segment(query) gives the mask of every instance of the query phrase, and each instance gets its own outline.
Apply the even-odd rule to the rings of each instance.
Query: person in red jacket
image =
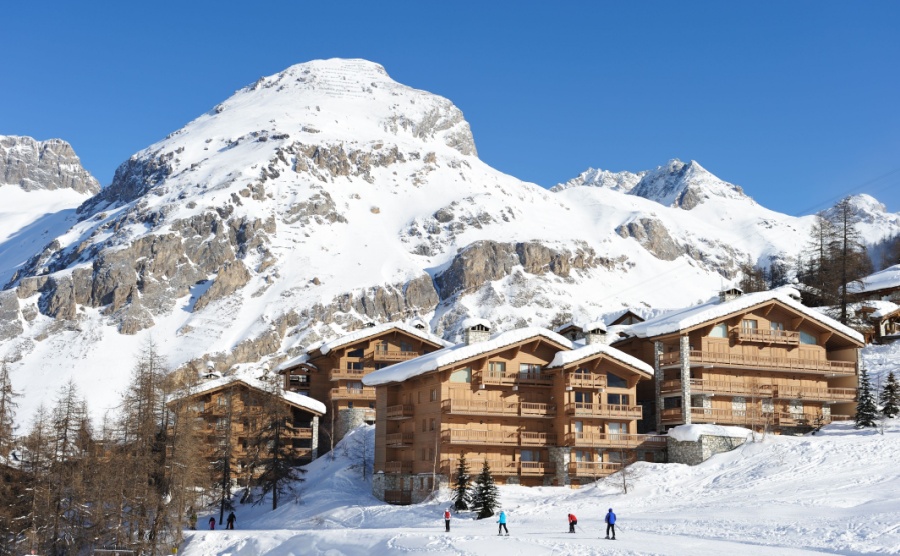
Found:
[[[577,524],[577,519],[575,515],[569,512],[568,517],[569,529],[569,533],[575,533],[575,527]]]
[[[449,508],[447,509],[446,509],[444,513],[445,527],[445,532],[450,532],[450,527],[451,513]]]

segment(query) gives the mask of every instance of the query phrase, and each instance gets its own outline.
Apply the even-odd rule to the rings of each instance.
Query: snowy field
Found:
[[[510,537],[498,537],[495,519],[477,521],[464,514],[454,514],[451,533],[445,533],[442,512],[449,505],[450,491],[440,492],[436,501],[414,506],[393,507],[372,498],[369,484],[338,449],[338,459],[321,458],[309,466],[300,501],[292,500],[273,512],[267,507],[242,505],[236,510],[238,531],[190,531],[179,553],[185,556],[400,555],[423,554],[452,555],[582,555],[597,554],[736,555],[783,554],[900,554],[900,419],[886,421],[883,434],[875,430],[857,431],[849,424],[830,425],[815,436],[795,437],[767,436],[695,467],[673,464],[635,463],[628,494],[622,494],[620,475],[580,489],[501,486],[501,502],[509,517]],[[619,518],[617,541],[604,540],[603,515],[612,506]],[[579,520],[578,534],[567,534],[567,513],[575,513]],[[198,521],[205,524],[211,514],[204,514]],[[372,428],[354,434],[373,434]]]

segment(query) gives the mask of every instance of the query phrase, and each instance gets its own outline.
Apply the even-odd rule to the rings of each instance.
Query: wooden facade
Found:
[[[773,295],[752,294],[761,300],[757,303],[730,302],[738,308],[726,314],[720,307],[710,313],[719,315],[705,320],[699,310],[699,323],[661,334],[631,337],[614,344],[620,349],[656,367],[655,381],[642,386],[637,393],[656,417],[646,420],[660,432],[680,424],[711,423],[788,431],[805,430],[836,420],[849,420],[855,413],[858,361],[858,350],[863,344],[858,334],[823,317],[817,318],[797,302],[789,303]]]
[[[599,352],[567,364],[551,365],[558,353],[574,348],[568,340],[547,330],[524,336],[517,330],[482,343],[488,348],[480,352],[477,341],[464,347],[474,354],[448,364],[441,364],[439,355],[454,348],[433,354],[434,368],[406,380],[383,384],[376,382],[376,418],[375,473],[384,490],[374,490],[388,501],[419,501],[427,493],[416,493],[417,477],[438,476],[443,482],[453,479],[460,456],[464,454],[474,475],[486,459],[500,484],[559,485],[590,481],[617,471],[623,460],[633,458],[638,450],[655,453],[666,445],[660,439],[637,434],[637,422],[642,413],[636,402],[636,385],[640,379],[650,380],[650,373]],[[506,343],[503,336],[515,338]]]

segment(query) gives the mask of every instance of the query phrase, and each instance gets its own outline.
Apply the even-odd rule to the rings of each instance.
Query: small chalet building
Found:
[[[334,443],[340,440],[348,431],[361,424],[375,422],[375,389],[363,385],[362,378],[367,374],[445,347],[450,344],[429,333],[424,322],[418,319],[411,325],[395,322],[366,327],[333,340],[310,347],[305,354],[281,364],[276,371],[284,375],[284,389],[318,400],[328,406],[333,422],[323,423],[323,428],[335,430]]]
[[[490,324],[478,318],[464,321],[465,342],[368,374],[362,381],[376,390],[376,422],[374,495],[391,503],[417,503],[431,494],[437,483],[447,483],[455,473],[463,453],[474,475],[486,459],[499,484],[566,485],[596,480],[619,469],[622,461],[657,451],[666,445],[659,438],[637,435],[637,423],[642,411],[635,401],[637,382],[652,379],[652,367],[598,341],[602,334],[587,334],[587,345],[575,344],[561,335],[542,328],[524,328],[490,336]]]
[[[900,265],[896,265],[867,276],[859,281],[848,284],[848,291],[854,295],[856,299],[864,300],[858,312],[858,316],[866,325],[867,340],[878,344],[889,343],[900,339],[900,292]]]
[[[185,404],[201,424],[205,458],[212,462],[221,458],[226,446],[232,459],[232,468],[236,477],[240,477],[253,461],[253,454],[248,449],[259,434],[262,425],[263,406],[270,401],[270,386],[261,380],[246,378],[225,377],[208,380],[193,388],[189,395],[168,402],[168,406],[173,412],[178,405]],[[317,433],[319,418],[327,412],[325,405],[311,398],[278,390],[277,403],[281,403],[286,416],[284,432],[296,465],[307,464],[318,456]]]
[[[879,271],[863,278],[858,281],[848,284],[847,288],[848,292],[853,294],[861,299],[882,300],[900,303],[900,264]]]
[[[859,333],[800,303],[796,291],[788,287],[776,290],[742,295],[740,290],[728,290],[710,302],[659,316],[625,329],[628,338],[615,342],[614,346],[656,367],[655,381],[639,387],[638,396],[654,419],[646,419],[661,432],[680,424],[711,423],[759,428],[766,426],[781,432],[803,431],[832,421],[849,419],[855,414],[858,362],[858,350],[865,344]]]

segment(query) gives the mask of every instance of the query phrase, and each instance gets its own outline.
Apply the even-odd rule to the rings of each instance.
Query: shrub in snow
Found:
[[[892,370],[888,375],[880,396],[880,400],[882,405],[882,412],[885,417],[891,418],[900,414],[900,389]]]
[[[471,505],[473,510],[477,512],[477,518],[481,519],[493,516],[495,510],[500,508],[499,499],[499,491],[493,479],[487,460],[485,460],[481,472],[476,479],[472,495],[472,500]]]
[[[856,428],[871,427],[876,427],[875,421],[877,412],[877,408],[867,372],[863,367],[860,372],[858,394],[858,400],[856,412]]]

